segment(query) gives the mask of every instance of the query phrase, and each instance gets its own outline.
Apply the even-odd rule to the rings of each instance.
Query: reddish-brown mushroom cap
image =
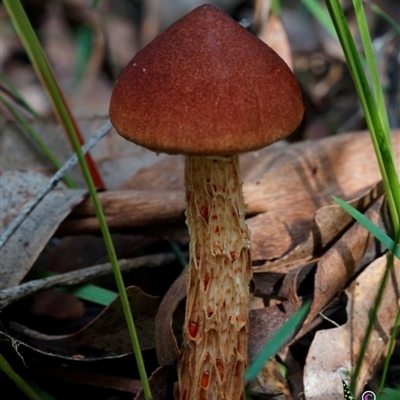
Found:
[[[222,155],[240,153],[262,148],[287,136],[300,124],[304,110],[299,87],[290,69],[276,53],[260,40],[221,11],[208,4],[197,8],[178,21],[136,54],[121,75],[113,91],[110,106],[110,119],[118,133],[130,141],[155,151],[173,154],[204,155]]]

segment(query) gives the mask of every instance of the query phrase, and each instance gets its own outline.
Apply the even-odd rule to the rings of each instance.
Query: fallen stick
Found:
[[[174,190],[125,190],[123,191],[112,191],[102,192],[98,194],[110,231],[126,231],[141,227],[150,227],[168,225],[185,221],[185,198],[184,191]],[[100,229],[93,205],[89,197],[74,209],[66,220],[60,226],[55,235],[62,236],[89,233],[93,234],[100,233]],[[246,200],[249,207],[248,215],[254,215],[266,211],[266,201],[261,201],[265,198],[257,185],[249,183],[244,185]]]
[[[98,265],[41,279],[30,281],[14,287],[5,289],[0,291],[0,309],[22,298],[37,292],[45,290],[52,289],[63,286],[72,286],[86,283],[96,278],[112,274],[112,268],[110,262]],[[147,267],[154,268],[171,262],[176,260],[176,255],[172,253],[162,253],[155,255],[150,255],[129,259],[123,259],[119,260],[119,266],[122,271],[128,271],[136,268]]]

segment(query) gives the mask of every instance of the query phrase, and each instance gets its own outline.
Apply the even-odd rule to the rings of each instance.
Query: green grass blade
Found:
[[[73,287],[61,287],[55,290],[69,293],[81,299],[93,302],[100,305],[107,306],[117,297],[117,293],[92,284],[81,284]],[[30,281],[40,279],[58,275],[56,273],[38,268],[34,268],[30,270],[25,278],[26,281]]]
[[[395,31],[399,34],[400,34],[400,24],[397,22],[385,12],[376,4],[369,2],[369,7],[378,15],[387,21]]]
[[[19,0],[4,0],[3,2],[34,66],[42,82],[48,90],[55,109],[67,132],[73,147],[77,155],[84,179],[87,185],[96,213],[112,267],[128,329],[138,367],[140,378],[143,388],[143,392],[146,400],[150,400],[152,398],[138,338],[121,272],[118,265],[118,261],[104,214],[97,193],[94,180],[96,176],[93,172],[97,170],[90,170],[80,147],[80,141],[77,132],[79,131],[53,73],[36,36],[22,7]],[[101,179],[97,176],[99,184],[102,184]]]
[[[374,96],[383,130],[386,135],[390,135],[390,129],[383,92],[378,70],[375,60],[374,52],[367,22],[362,2],[361,0],[353,0],[353,4],[363,46],[367,64],[372,86],[372,89]],[[391,145],[391,137],[386,138],[388,144]],[[393,148],[390,145],[390,149],[393,159],[394,157]]]
[[[366,229],[398,258],[400,259],[400,246],[374,224],[363,214],[343,200],[334,196],[332,196],[335,201],[347,212],[355,219]]]
[[[27,111],[34,117],[37,119],[42,120],[43,118],[40,114],[35,111],[25,100],[21,95],[15,86],[0,69],[0,82],[5,84],[4,91],[5,89],[6,93],[11,95],[15,100],[17,102]]]
[[[281,4],[280,0],[272,0],[271,3],[271,10],[273,15],[281,16]]]
[[[43,400],[43,397],[37,393],[37,391],[27,382],[19,375],[18,375],[8,362],[0,352],[0,371],[3,371],[18,388],[29,400]],[[47,398],[50,399],[50,395],[47,395]],[[4,392],[3,395],[7,395]]]
[[[356,385],[358,377],[360,373],[365,355],[367,350],[368,344],[376,322],[377,318],[378,310],[381,304],[384,292],[386,286],[391,272],[393,268],[394,262],[394,258],[393,253],[388,253],[387,260],[387,265],[386,267],[380,283],[378,287],[378,291],[375,299],[374,304],[368,316],[368,322],[364,337],[360,347],[359,353],[357,358],[355,367],[351,379],[350,388],[353,393],[356,391]]]
[[[384,389],[382,393],[379,396],[378,394],[377,400],[398,400],[400,397],[400,388],[396,389],[392,389],[386,388],[388,389]]]
[[[337,40],[338,38],[335,28],[329,15],[319,1],[315,0],[300,0],[303,4],[309,11],[320,23],[331,36],[333,38]]]
[[[85,76],[85,72],[92,52],[92,29],[88,26],[84,25],[79,27],[77,33],[77,48],[76,63],[74,69],[74,76],[75,84],[79,84]]]
[[[183,269],[187,267],[188,263],[188,261],[179,247],[176,242],[170,240],[169,243],[170,246],[178,261],[181,265]]]
[[[106,289],[90,284],[81,285],[76,287],[68,288],[61,288],[57,290],[69,293],[81,299],[93,302],[100,305],[107,306],[112,302],[118,297],[117,293],[110,290]]]
[[[2,96],[0,94],[0,101],[10,112],[14,117],[19,124],[27,133],[54,167],[57,170],[61,168],[61,164],[52,152],[50,148],[46,144],[40,137],[38,133],[33,129],[31,125],[15,107]],[[69,188],[75,188],[77,187],[71,177],[67,175],[63,179],[66,184]]]
[[[390,146],[387,142],[389,135],[384,132],[379,116],[375,102],[370,90],[359,56],[347,24],[340,4],[338,0],[326,0],[327,6],[332,19],[345,55],[347,60],[349,69],[352,76],[371,136],[372,143],[376,154],[383,181],[392,218],[395,232],[400,229],[400,187],[396,169],[395,161],[390,150]]]
[[[101,1],[102,0],[92,0],[91,7],[92,9],[93,7],[93,9],[98,7]]]
[[[399,307],[394,326],[392,330],[389,344],[387,352],[387,356],[385,359],[380,385],[380,390],[381,392],[384,388],[385,383],[388,370],[391,356],[393,353],[394,347],[396,343],[396,341],[398,329],[400,325],[400,307]]]
[[[74,143],[77,139],[79,145],[83,145],[83,137],[76,122],[73,117],[68,105],[59,86],[52,69],[42,48],[19,0],[12,1],[10,0],[5,0],[4,4],[22,43],[26,51],[34,69],[43,87],[47,93],[56,115],[63,127],[74,149],[76,148]],[[96,166],[89,154],[85,157],[90,168],[89,169],[97,187],[101,188],[105,187],[103,183]]]
[[[374,72],[374,66],[373,53],[369,35],[363,15],[363,10],[359,3],[355,2],[361,32],[365,46],[367,55],[370,60],[367,64],[371,69],[370,73],[373,78],[373,87],[375,99],[371,93],[360,59],[346,21],[339,0],[326,0],[327,6],[332,19],[345,55],[365,116],[380,169],[395,232],[396,242],[386,244],[393,253],[389,253],[387,267],[380,283],[374,305],[368,323],[364,337],[352,376],[350,387],[354,392],[367,347],[373,328],[390,272],[393,267],[394,255],[397,251],[400,235],[400,187],[391,142],[391,138],[387,122],[386,112],[382,98],[380,85],[377,72]],[[381,237],[380,240],[386,240],[388,237]],[[380,230],[374,232],[379,234]]]
[[[308,301],[300,307],[300,309],[283,324],[256,357],[245,373],[245,380],[247,381],[254,380],[269,359],[278,352],[283,345],[289,340],[299,325],[305,318],[311,306],[311,301]]]

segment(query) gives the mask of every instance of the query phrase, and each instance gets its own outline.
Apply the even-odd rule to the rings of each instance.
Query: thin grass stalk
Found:
[[[0,370],[4,372],[10,379],[26,397],[30,400],[42,400],[42,397],[24,380],[21,376],[17,374],[2,354],[0,352]]]
[[[93,9],[97,8],[101,2],[101,0],[92,0],[91,6],[89,6]]]
[[[379,98],[381,90],[380,85],[373,58],[373,53],[369,35],[365,33],[367,27],[362,15],[363,11],[359,4],[355,3],[361,32],[369,61],[367,65],[373,64],[371,72],[373,78],[374,92],[377,102],[381,102],[380,111],[378,111],[362,67],[361,62],[344,16],[342,8],[337,0],[326,0],[328,9],[338,34],[360,100],[371,135],[371,138],[379,164],[390,210],[396,239],[398,244],[400,237],[399,223],[400,211],[400,187],[396,169],[391,141],[384,102]],[[389,251],[387,263],[369,319],[366,331],[352,376],[350,387],[351,391],[355,392],[357,379],[359,375],[368,344],[377,316],[377,312],[381,303],[387,282],[394,263],[394,254]],[[386,114],[383,118],[379,117],[382,113]],[[381,386],[385,383],[383,378]]]
[[[367,1],[367,3],[372,10],[378,15],[387,21],[395,31],[399,34],[400,34],[400,24],[397,22],[384,11],[378,5],[371,2],[372,1]]]
[[[330,19],[329,15],[320,3],[319,1],[315,0],[301,0],[302,3],[321,24],[326,30],[330,35],[333,39],[338,39],[336,31],[331,19]]]
[[[43,87],[47,93],[56,115],[64,129],[71,143],[73,142],[72,131],[77,136],[79,144],[83,144],[83,136],[72,114],[56,79],[53,71],[31,25],[19,0],[5,0],[4,4],[22,43],[26,51],[34,69]],[[90,172],[97,188],[101,189],[105,187],[95,164],[89,153],[86,157]]]
[[[357,221],[367,230],[380,242],[388,249],[400,260],[400,246],[395,242],[397,241],[391,238],[376,225],[371,221],[362,213],[343,200],[335,196],[332,196],[333,200],[337,202],[341,207]]]
[[[363,5],[361,0],[353,0],[353,4],[362,42],[371,82],[373,94],[374,96],[383,130],[387,137],[386,139],[390,149],[392,158],[394,158],[393,146],[391,146],[390,129],[387,112],[382,87],[380,80],[371,39]]]
[[[50,162],[55,168],[57,170],[61,168],[61,164],[51,150],[32,127],[31,125],[15,107],[2,96],[0,94],[0,100],[4,105],[10,112],[22,128],[30,137],[37,145],[42,152],[47,158]],[[76,185],[70,176],[66,175],[63,179],[67,186],[72,189],[77,187]]]
[[[170,246],[172,250],[175,255],[177,260],[181,265],[183,269],[187,267],[188,265],[188,261],[187,259],[180,248],[179,247],[176,242],[170,240],[169,243]]]
[[[0,82],[5,84],[4,86],[2,85],[1,89],[5,91],[5,93],[9,94],[17,102],[36,119],[43,120],[43,117],[30,106],[21,95],[18,90],[15,86],[0,69]]]
[[[85,72],[90,58],[93,51],[93,33],[91,27],[84,25],[79,27],[77,31],[77,35],[76,42],[77,46],[76,57],[76,61],[73,74],[74,78],[74,86],[77,86],[81,84],[85,76]]]
[[[281,14],[281,4],[280,0],[271,0],[271,10],[273,15],[280,16]]]
[[[387,353],[383,369],[380,383],[379,388],[380,393],[384,388],[385,383],[391,357],[393,353],[394,347],[396,343],[397,334],[399,326],[400,326],[400,303],[399,305],[398,312],[396,318],[394,326],[391,335]]]
[[[77,133],[77,127],[67,106],[64,98],[54,76],[46,58],[19,0],[4,0],[4,4],[21,38],[24,38],[23,43],[31,60],[35,60],[35,65],[39,65],[39,73],[41,78],[46,86],[51,89],[50,94],[51,99],[62,122],[67,131],[74,149],[77,155],[82,172],[89,191],[100,226],[107,251],[109,256],[121,301],[122,306],[136,359],[144,395],[146,400],[150,400],[152,398],[138,338],[129,303],[115,251],[102,207],[97,194],[96,189],[92,175],[81,149]],[[40,56],[38,61],[37,57],[36,50]]]
[[[354,370],[351,377],[350,388],[351,392],[354,393],[356,392],[356,385],[357,381],[362,365],[369,341],[369,339],[376,323],[378,310],[382,301],[383,296],[390,274],[393,269],[394,261],[394,256],[392,252],[389,252],[387,256],[387,265],[378,288],[378,291],[375,300],[374,304],[369,315],[368,322],[363,341],[361,345]]]
[[[395,233],[400,229],[400,187],[395,164],[390,147],[386,142],[388,136],[384,133],[377,110],[354,43],[344,16],[343,11],[338,0],[326,0],[328,9],[334,24],[348,64],[358,95],[361,104],[364,111],[365,117],[371,136],[372,142],[376,155],[386,193]]]
[[[392,330],[389,344],[382,373],[381,382],[380,380],[379,391],[381,392],[384,388],[385,383],[389,365],[391,357],[393,353],[394,346],[396,342],[398,329],[400,325],[400,301],[398,298],[399,306],[393,329]],[[394,262],[394,254],[392,251],[389,255],[388,265],[386,266],[388,270],[390,266],[389,262]],[[400,231],[397,232],[396,241],[393,246],[400,242]]]

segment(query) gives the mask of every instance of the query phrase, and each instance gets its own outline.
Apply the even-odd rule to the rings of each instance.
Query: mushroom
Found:
[[[280,57],[264,43],[220,10],[209,5],[203,5],[183,17],[136,54],[122,73],[113,91],[110,106],[110,119],[117,132],[128,140],[157,152],[185,155],[185,185],[187,205],[186,220],[190,236],[190,258],[187,276],[187,298],[182,350],[178,365],[178,385],[174,395],[181,400],[208,399],[244,399],[244,371],[248,365],[247,346],[249,326],[248,320],[249,285],[252,275],[250,252],[250,234],[245,222],[246,209],[239,172],[238,154],[262,148],[285,137],[299,125],[304,110],[299,87],[291,71]]]

